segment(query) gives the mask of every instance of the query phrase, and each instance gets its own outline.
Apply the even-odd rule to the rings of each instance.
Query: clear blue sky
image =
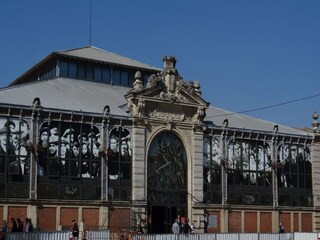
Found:
[[[92,0],[92,45],[107,50],[162,68],[162,57],[166,55],[176,56],[178,70],[185,80],[200,80],[203,96],[213,106],[237,112],[266,107],[320,94],[320,0],[302,0],[203,0],[199,1],[183,0],[163,0],[159,1],[135,0]],[[90,0],[31,0],[27,1],[15,0],[0,0],[0,87],[5,87],[29,68],[54,51],[80,47],[89,45]],[[310,127],[312,122],[311,116],[314,111],[320,112],[320,96],[259,111],[248,112],[247,115],[294,127]]]

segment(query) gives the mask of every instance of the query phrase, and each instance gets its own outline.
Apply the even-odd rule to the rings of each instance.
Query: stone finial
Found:
[[[164,56],[166,57],[163,57],[164,68],[166,69],[167,68],[175,68],[176,64],[176,58],[173,56],[169,56],[171,57]]]
[[[318,122],[319,114],[318,116],[317,112],[314,112],[312,116],[313,120],[312,127],[313,125],[313,131],[314,133],[318,132],[319,123]]]
[[[224,128],[228,128],[229,126],[229,120],[227,119],[226,118],[223,122],[223,126]]]
[[[141,91],[143,88],[143,83],[141,79],[142,79],[141,72],[139,71],[138,70],[135,74],[135,80],[133,84],[133,91]]]
[[[274,125],[273,130],[274,133],[278,133],[279,129],[279,126],[278,125]]]
[[[195,92],[199,97],[201,95],[200,86],[200,85],[199,81],[194,81],[194,86]]]

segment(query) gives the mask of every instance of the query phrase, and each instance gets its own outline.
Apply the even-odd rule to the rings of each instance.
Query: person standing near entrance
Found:
[[[189,224],[189,220],[188,217],[185,221],[184,225],[183,223],[182,233],[186,234],[191,233],[191,228]]]
[[[180,230],[180,227],[178,222],[180,221],[177,219],[176,219],[172,226],[172,230],[173,234],[179,234]]]

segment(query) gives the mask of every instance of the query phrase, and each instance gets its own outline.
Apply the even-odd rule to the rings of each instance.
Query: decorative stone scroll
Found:
[[[180,122],[189,123],[195,125],[201,125],[206,115],[205,112],[209,104],[201,96],[200,85],[198,81],[184,81],[176,68],[176,58],[171,56],[163,58],[164,67],[163,71],[151,75],[148,79],[147,84],[143,87],[142,74],[138,71],[136,72],[132,90],[125,95],[127,101],[127,105],[130,115],[135,118],[135,124],[143,123],[139,120],[146,119],[162,120],[164,122],[170,122],[175,123]]]

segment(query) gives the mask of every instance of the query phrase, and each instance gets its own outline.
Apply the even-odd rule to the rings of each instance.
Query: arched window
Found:
[[[167,131],[159,134],[153,139],[148,152],[148,197],[149,201],[156,203],[162,199],[176,203],[180,203],[185,202],[186,198],[187,178],[187,159],[185,149],[181,140],[173,133]],[[168,192],[175,194],[168,199],[165,197]],[[179,192],[181,195],[179,198]]]

